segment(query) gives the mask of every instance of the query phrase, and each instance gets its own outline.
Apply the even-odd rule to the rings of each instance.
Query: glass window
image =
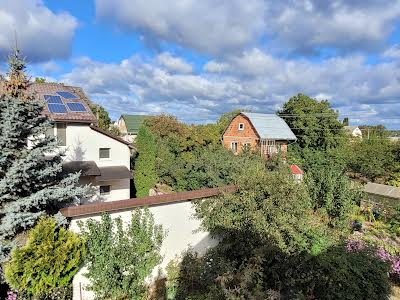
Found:
[[[238,147],[238,143],[236,142],[232,142],[231,144],[231,148],[234,153],[237,153]]]
[[[101,159],[110,158],[110,148],[100,148],[99,151],[99,158]]]
[[[59,146],[66,146],[66,124],[64,123],[57,123],[57,139]]]
[[[240,130],[244,130],[244,123],[239,123],[239,125],[238,129]]]
[[[100,195],[109,195],[111,190],[111,186],[109,185],[103,185],[105,186],[100,186]]]

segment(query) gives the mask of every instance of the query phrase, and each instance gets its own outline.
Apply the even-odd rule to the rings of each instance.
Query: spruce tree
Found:
[[[62,217],[58,212],[60,207],[69,205],[88,193],[88,186],[78,186],[79,173],[66,175],[62,173],[63,154],[58,150],[56,138],[46,136],[46,132],[54,125],[43,113],[44,103],[34,94],[28,92],[29,80],[25,73],[26,64],[17,50],[13,55],[9,57],[9,70],[6,78],[2,83],[0,99],[0,262],[7,260],[11,249],[15,246],[22,243],[25,231],[35,225],[38,218],[44,215],[55,215],[61,223]]]

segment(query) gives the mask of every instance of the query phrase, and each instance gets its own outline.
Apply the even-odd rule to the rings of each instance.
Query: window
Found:
[[[52,125],[52,127],[47,129],[46,134],[47,137],[54,137],[54,128]]]
[[[101,159],[105,159],[110,158],[110,148],[100,148],[99,151],[99,158]]]
[[[239,123],[238,128],[238,130],[244,130],[244,123]]]
[[[234,153],[237,153],[238,149],[238,143],[236,142],[231,142],[231,148]]]
[[[242,150],[245,151],[250,151],[251,149],[251,144],[248,142],[246,142],[242,144]]]
[[[100,186],[100,195],[109,195],[111,190],[111,186],[109,185],[103,185],[105,186]]]
[[[66,146],[66,124],[64,123],[57,123],[56,127],[57,129],[57,139],[59,146]]]

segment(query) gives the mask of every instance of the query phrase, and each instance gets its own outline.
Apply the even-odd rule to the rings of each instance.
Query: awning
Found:
[[[63,173],[67,173],[67,174],[71,173],[75,173],[81,171],[81,176],[97,176],[101,175],[100,169],[98,168],[97,164],[93,161],[70,161],[72,162],[67,162],[63,164],[62,169],[63,169]]]
[[[127,167],[125,166],[110,166],[106,167],[99,167],[101,176],[96,176],[96,181],[105,181],[122,179],[126,179],[131,178],[131,173]]]

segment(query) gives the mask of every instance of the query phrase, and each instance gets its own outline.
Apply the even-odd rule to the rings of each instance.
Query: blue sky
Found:
[[[328,99],[343,117],[349,117],[352,124],[383,124],[389,128],[400,130],[400,0],[282,0],[278,2],[270,0],[184,0],[98,0],[94,1],[48,0],[0,0],[0,57],[4,60],[12,45],[16,31],[18,43],[29,63],[31,75],[82,87],[92,100],[104,106],[115,120],[122,113],[156,114],[161,113],[173,114],[183,121],[196,123],[215,121],[221,113],[237,108],[260,112],[274,112],[293,95],[301,93],[320,99]]]

